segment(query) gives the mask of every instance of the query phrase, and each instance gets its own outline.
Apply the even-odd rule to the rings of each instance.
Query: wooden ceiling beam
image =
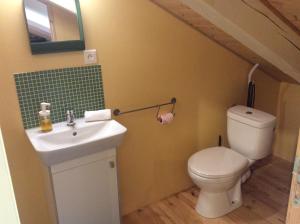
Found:
[[[290,1],[284,0],[259,0],[267,7],[277,16],[285,23],[295,32],[299,35],[300,35],[300,1],[298,0],[288,0]]]
[[[239,41],[230,34],[221,29],[206,18],[198,12],[187,5],[181,0],[150,0],[182,21],[186,23],[202,33],[219,44],[231,51],[240,57],[253,64],[257,63],[261,64],[260,68],[268,74],[274,78],[280,81],[294,82],[300,82],[300,73],[299,77],[295,77],[295,74],[291,75],[283,71],[268,60],[263,57],[257,53],[249,47]]]

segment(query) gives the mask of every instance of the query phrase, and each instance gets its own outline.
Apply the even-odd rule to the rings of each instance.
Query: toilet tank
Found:
[[[232,149],[243,155],[249,159],[254,160],[262,159],[272,153],[272,144],[276,118],[272,115],[259,110],[239,105],[228,109],[227,114],[227,132],[229,144]]]

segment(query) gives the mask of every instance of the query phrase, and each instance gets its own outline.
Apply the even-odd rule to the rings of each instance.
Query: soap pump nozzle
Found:
[[[51,112],[48,110],[51,104],[50,103],[42,102],[41,105],[41,111],[40,112],[44,113],[46,115]]]

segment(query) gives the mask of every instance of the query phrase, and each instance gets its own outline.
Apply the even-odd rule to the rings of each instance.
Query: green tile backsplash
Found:
[[[51,117],[53,123],[64,121],[66,120],[66,111],[71,109],[74,110],[75,116],[79,118],[83,116],[85,110],[97,110],[105,108],[104,99],[102,78],[100,65],[92,65],[94,66],[89,66],[69,68],[32,72],[22,73],[14,75],[15,79],[17,92],[24,126],[26,129],[39,126],[38,113],[40,110],[40,102],[46,102],[51,103]]]

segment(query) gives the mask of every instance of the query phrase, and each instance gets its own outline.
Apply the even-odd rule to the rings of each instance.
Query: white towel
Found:
[[[109,109],[103,109],[105,110],[91,111],[85,111],[84,116],[86,122],[98,121],[109,120],[111,119],[111,110]]]

